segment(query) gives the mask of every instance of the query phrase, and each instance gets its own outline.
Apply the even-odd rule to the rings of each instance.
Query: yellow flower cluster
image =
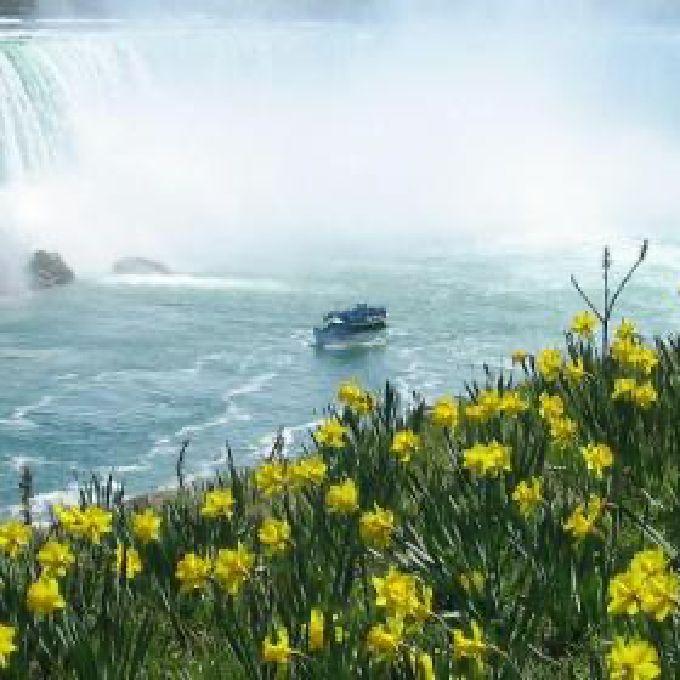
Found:
[[[313,435],[316,442],[319,446],[324,446],[333,449],[341,449],[345,447],[347,437],[349,433],[349,428],[341,424],[337,418],[330,418],[323,421]]]
[[[409,429],[404,429],[396,432],[392,440],[390,451],[400,462],[405,463],[409,461],[413,455],[420,450],[422,443],[421,437]]]
[[[542,489],[542,480],[536,476],[530,479],[520,481],[513,492],[512,497],[517,504],[520,512],[525,518],[531,517],[543,500]]]
[[[273,461],[262,463],[254,472],[255,487],[267,498],[271,498],[281,494],[288,488],[298,491],[309,485],[318,486],[322,484],[325,478],[327,466],[322,457],[318,455],[311,455],[292,462],[284,461]]]
[[[501,395],[498,390],[487,389],[480,391],[474,403],[468,404],[464,407],[465,416],[471,421],[484,422],[503,413],[511,417],[515,417],[529,408],[529,404],[523,397],[519,391],[506,391]]]
[[[364,543],[369,546],[380,549],[385,549],[390,543],[394,529],[394,516],[391,511],[382,508],[376,504],[373,511],[366,512],[361,515],[359,522],[359,530],[360,536]]]
[[[463,465],[470,471],[483,476],[497,477],[502,471],[511,471],[510,448],[494,440],[487,444],[478,443],[463,451]]]
[[[330,486],[326,494],[325,500],[328,510],[339,514],[348,514],[352,513],[358,509],[358,490],[354,480],[347,479],[342,482]]]
[[[605,469],[611,467],[614,461],[614,455],[612,450],[606,443],[595,443],[581,448],[581,452],[588,469],[594,473],[597,478],[602,478]]]
[[[55,611],[64,608],[66,604],[60,593],[58,581],[54,578],[42,576],[29,586],[27,593],[27,604],[29,611],[41,615],[50,615]]]
[[[231,488],[225,489],[216,489],[205,493],[203,501],[203,505],[200,511],[202,516],[208,518],[213,519],[222,517],[227,518],[231,518],[233,513],[233,507],[235,502]]]
[[[188,553],[177,563],[175,575],[180,584],[181,592],[188,592],[201,590],[206,587],[211,577],[232,595],[236,595],[250,576],[255,562],[255,556],[240,541],[235,548],[219,550],[215,559],[200,556],[194,553]]]
[[[638,552],[632,559],[627,570],[612,577],[609,586],[609,602],[608,611],[613,614],[625,614],[632,616],[641,611],[660,622],[675,612],[680,611],[680,576],[671,570],[666,555],[659,547]]]
[[[262,644],[262,657],[265,662],[270,663],[275,663],[284,666],[290,662],[292,655],[297,652],[291,647],[288,632],[285,628],[279,627],[276,631],[276,640],[271,636],[266,637]]]
[[[645,376],[649,376],[657,366],[659,361],[658,355],[655,349],[646,346],[634,337],[625,336],[623,337],[618,337],[612,342],[610,350],[612,356],[622,368],[626,368],[639,373]]]
[[[422,605],[418,591],[418,582],[415,576],[398,571],[395,567],[391,566],[386,574],[382,577],[373,576],[372,581],[375,592],[375,603],[377,607],[384,608],[388,616],[404,619],[408,617],[417,617]]]
[[[379,657],[391,658],[397,651],[403,640],[404,628],[404,623],[402,619],[397,617],[388,617],[385,623],[379,623],[372,626],[368,632],[366,642],[368,651],[373,654]]]
[[[480,674],[483,670],[484,664],[484,659],[490,650],[490,646],[486,641],[479,625],[475,621],[471,621],[471,627],[472,635],[468,637],[462,628],[457,628],[453,630],[453,645],[454,659],[469,659],[474,661]]]
[[[5,624],[0,624],[0,668],[6,668],[9,664],[9,658],[12,653],[17,650],[14,640],[16,633],[16,628]]]
[[[628,641],[619,635],[614,641],[612,648],[607,656],[606,663],[610,680],[654,680],[661,676],[661,669],[657,650],[647,641],[636,639]]]
[[[589,340],[593,338],[594,332],[599,322],[597,317],[591,312],[586,310],[575,314],[570,325],[570,331],[585,339]]]
[[[447,429],[455,428],[458,424],[460,416],[460,408],[457,401],[450,397],[441,397],[433,405],[431,413],[431,418],[434,425],[440,427]]]
[[[564,524],[564,529],[571,534],[577,540],[581,540],[591,533],[595,533],[597,523],[602,516],[605,506],[605,501],[601,498],[591,493],[589,500],[586,504],[578,504],[575,509]]]
[[[360,384],[355,380],[343,381],[339,386],[337,396],[340,403],[345,405],[359,415],[366,415],[372,411],[374,403],[374,399],[370,393],[362,388]]]
[[[564,414],[564,404],[560,396],[556,395],[552,396],[546,393],[542,393],[539,397],[539,415],[545,420],[548,425],[551,438],[558,446],[564,447],[570,445],[575,440],[577,432],[577,425],[575,421]]]
[[[16,558],[29,544],[33,534],[32,527],[26,525],[16,520],[10,520],[0,525],[0,552],[5,554],[12,558]]]
[[[74,562],[75,558],[68,545],[54,540],[48,540],[40,549],[37,555],[37,559],[42,569],[42,575],[51,578],[55,578],[64,577],[70,567]]]
[[[151,508],[147,508],[142,511],[133,513],[131,520],[131,527],[134,537],[143,545],[153,541],[158,541],[160,537],[160,533],[161,517]]]
[[[134,579],[143,569],[141,558],[136,548],[118,543],[115,557],[115,567],[116,573],[128,580]]]
[[[612,394],[612,399],[631,402],[643,409],[649,408],[653,403],[657,401],[658,396],[655,388],[649,380],[639,382],[634,378],[615,378]]]
[[[557,380],[560,375],[563,363],[563,358],[559,349],[543,349],[538,354],[536,358],[536,367],[540,376],[546,380],[552,382]]]
[[[290,525],[284,520],[279,520],[270,517],[264,520],[258,532],[258,538],[269,554],[273,555],[284,553],[289,544],[291,532]]]
[[[85,539],[96,545],[100,544],[102,536],[111,533],[112,527],[112,513],[95,505],[89,506],[82,510],[76,507],[66,507],[58,505],[54,507],[55,516],[65,531],[75,537]]]
[[[254,556],[240,541],[235,549],[220,549],[215,560],[213,572],[215,578],[220,585],[232,595],[236,595],[249,577],[252,571],[255,560]]]

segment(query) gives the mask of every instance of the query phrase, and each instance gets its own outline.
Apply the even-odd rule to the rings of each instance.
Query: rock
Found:
[[[155,260],[141,257],[126,257],[115,262],[113,266],[113,273],[120,275],[128,275],[132,274],[141,275],[171,275],[172,271],[164,264]]]
[[[28,264],[28,270],[31,287],[38,289],[45,289],[60,285],[65,285],[73,282],[75,277],[73,270],[69,267],[58,253],[50,253],[44,250],[35,251]]]

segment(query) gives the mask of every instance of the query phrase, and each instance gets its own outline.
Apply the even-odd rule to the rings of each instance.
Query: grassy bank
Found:
[[[457,399],[402,404],[392,387],[375,396],[348,382],[300,458],[285,461],[278,452],[254,471],[229,468],[201,488],[187,489],[149,509],[111,502],[80,508],[57,508],[48,533],[9,523],[0,527],[0,656],[6,677],[111,678],[460,678],[680,678],[680,632],[678,558],[680,543],[680,346],[674,337],[646,345],[628,321],[619,326],[607,356],[600,356],[594,319],[582,313],[575,318],[563,348],[512,356],[524,375],[517,385],[504,376]]]

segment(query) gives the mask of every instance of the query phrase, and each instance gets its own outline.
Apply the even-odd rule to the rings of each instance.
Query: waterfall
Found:
[[[74,121],[80,107],[95,101],[103,107],[120,86],[142,81],[144,69],[136,50],[128,43],[94,37],[63,39],[27,36],[21,38],[0,40],[0,182],[14,182],[45,170],[56,162],[74,152]]]

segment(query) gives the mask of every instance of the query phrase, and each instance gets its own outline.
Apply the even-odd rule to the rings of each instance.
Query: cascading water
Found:
[[[44,171],[73,150],[74,120],[79,106],[97,101],[103,106],[122,84],[140,81],[140,63],[132,48],[118,41],[74,38],[70,40],[35,36],[16,39],[0,40],[0,181],[13,182]]]

